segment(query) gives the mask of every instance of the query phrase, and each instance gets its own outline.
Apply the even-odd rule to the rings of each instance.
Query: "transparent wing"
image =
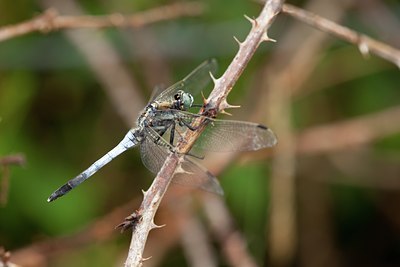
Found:
[[[193,146],[194,150],[206,150],[218,152],[241,151],[251,151],[273,146],[277,144],[277,139],[274,133],[267,127],[263,125],[255,123],[231,120],[222,120],[207,118],[206,117],[207,125],[200,137]],[[174,112],[177,119],[183,121],[187,124],[192,124],[195,119],[204,116],[176,110]]]
[[[270,129],[263,125],[255,123],[230,120],[210,120],[206,128],[199,139],[193,147],[214,151],[228,152],[229,151],[251,151],[274,146],[277,142],[276,136]]]
[[[223,190],[219,182],[216,177],[212,174],[200,164],[199,164],[188,156],[185,156],[185,160],[183,162],[181,167],[188,173],[177,173],[172,181],[177,184],[199,188],[205,191],[213,193],[220,195],[224,194]]]
[[[152,91],[150,98],[150,101],[149,102],[153,101],[155,98],[156,97],[160,95],[162,91],[164,91],[166,89],[165,86],[160,84],[161,85],[156,85]]]
[[[189,93],[193,96],[197,95],[200,91],[206,87],[211,80],[210,73],[216,74],[217,67],[217,63],[215,59],[211,59],[204,62],[200,65],[182,80],[169,87],[165,90],[161,92],[157,97],[157,94],[153,100],[160,101],[164,101],[169,100],[175,95],[177,91],[182,90]]]
[[[171,182],[178,184],[198,188],[213,193],[222,195],[223,191],[217,179],[209,171],[186,156],[185,159],[180,166],[188,173],[180,173],[176,174]],[[153,139],[158,134],[150,128],[148,129],[148,138],[142,141],[140,148],[142,161],[145,166],[153,173],[158,173],[165,161],[170,151],[171,145],[159,136],[159,140]]]
[[[152,173],[157,174],[161,168],[165,161],[172,147],[159,135],[151,128],[146,128],[146,137],[141,143],[140,148],[140,152],[142,161],[146,168],[152,172]]]

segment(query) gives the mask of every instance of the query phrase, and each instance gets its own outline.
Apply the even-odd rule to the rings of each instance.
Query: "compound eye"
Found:
[[[178,93],[174,95],[174,99],[176,100],[180,100],[181,98],[180,94]]]
[[[182,95],[182,98],[183,110],[187,110],[192,107],[194,100],[193,96],[191,94],[187,93],[186,93]]]

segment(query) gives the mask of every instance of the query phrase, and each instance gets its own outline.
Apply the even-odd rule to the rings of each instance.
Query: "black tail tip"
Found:
[[[47,202],[51,202],[64,195],[69,192],[72,188],[69,184],[66,184],[64,185],[51,194],[47,200]]]

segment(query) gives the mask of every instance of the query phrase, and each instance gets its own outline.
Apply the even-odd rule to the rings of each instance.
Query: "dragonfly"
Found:
[[[210,73],[215,74],[217,67],[216,60],[212,59],[204,62],[183,79],[164,90],[155,90],[148,103],[138,117],[135,127],[131,128],[121,141],[116,146],[78,175],[59,188],[50,195],[48,202],[53,201],[67,193],[89,178],[108,163],[128,149],[139,146],[141,158],[145,167],[154,173],[158,173],[170,152],[176,153],[175,145],[184,132],[197,130],[192,123],[202,115],[187,112],[190,108],[203,106],[194,103],[194,97],[210,83],[211,79]],[[199,152],[208,150],[215,151],[251,151],[274,146],[277,142],[276,135],[267,127],[256,123],[228,120],[221,120],[205,117],[207,126],[202,134],[202,138],[194,144],[193,151]],[[214,193],[222,195],[223,191],[216,177],[194,159],[200,157],[190,152],[184,156],[181,166],[185,174],[178,173],[172,178],[174,183],[196,187]]]

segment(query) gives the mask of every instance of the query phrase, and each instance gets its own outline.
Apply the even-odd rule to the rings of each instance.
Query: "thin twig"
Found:
[[[233,220],[226,206],[222,200],[217,198],[202,198],[202,205],[216,240],[220,243],[226,260],[229,266],[238,267],[253,267],[257,266],[256,262],[246,250],[246,242],[240,232],[235,228]]]
[[[64,31],[67,38],[74,44],[84,57],[90,68],[102,86],[115,110],[129,128],[130,128],[145,101],[140,93],[139,85],[135,79],[123,64],[123,61],[110,42],[107,38],[99,32],[91,31]],[[55,7],[62,12],[79,15],[83,13],[82,9],[76,1],[66,1],[42,0],[38,1],[44,8]]]
[[[26,161],[24,155],[20,154],[15,154],[17,155],[11,155],[0,158],[0,164],[2,175],[1,179],[0,194],[0,205],[5,206],[7,203],[9,187],[10,176],[9,167],[11,165],[16,165],[20,166],[24,165]]]
[[[364,56],[369,54],[370,52],[395,64],[400,68],[400,51],[384,43],[340,25],[334,22],[312,13],[288,4],[285,4],[282,9],[283,12],[288,14],[316,28],[328,33],[332,34],[341,39],[345,40],[358,46],[359,50]]]
[[[199,219],[194,217],[193,212],[188,212],[186,208],[184,215],[185,224],[181,226],[181,233],[180,235],[184,253],[186,257],[189,266],[197,267],[210,266],[208,267],[218,266],[217,262],[217,258],[208,236],[206,230]]]
[[[269,27],[280,10],[283,1],[275,0],[267,1],[261,13],[257,19],[249,19],[252,24],[252,28],[245,41],[240,43],[239,50],[233,61],[221,78],[214,80],[214,88],[207,100],[207,114],[213,116],[227,108],[231,107],[226,101],[227,96],[254,53],[261,42],[270,40],[265,32]],[[171,153],[165,162],[162,168],[154,180],[148,191],[144,193],[144,199],[140,208],[141,219],[133,230],[131,243],[128,256],[125,265],[128,266],[141,266],[143,259],[142,255],[149,231],[156,227],[153,221],[156,212],[162,198],[165,193],[174,174],[178,169],[179,163],[184,159],[179,154]],[[178,151],[182,153],[189,151],[191,147],[206,125],[199,120],[200,126],[198,131],[188,131],[185,137],[186,142],[181,142],[177,144]]]
[[[321,166],[329,173],[340,171],[343,175],[306,176],[317,180],[317,182],[321,182],[332,184],[341,184],[382,190],[393,191],[398,191],[400,188],[400,180],[398,179],[400,171],[400,166],[396,157],[392,157],[389,152],[388,154],[382,153],[376,154],[371,147],[366,146],[362,147],[346,149],[345,151],[330,153],[327,158],[329,160],[324,163],[328,166]]]
[[[331,123],[328,125],[323,125],[309,128],[300,133],[297,138],[297,152],[304,154],[324,153],[347,149],[351,146],[356,146],[368,143],[374,140],[396,133],[400,132],[400,125],[396,122],[400,116],[400,107],[396,106],[382,111],[335,123]]]
[[[364,0],[362,2],[357,0],[355,8],[357,9],[357,16],[360,17],[361,21],[371,29],[380,37],[384,39],[397,46],[400,46],[400,34],[399,36],[400,19],[397,14],[397,10],[395,8],[391,8],[384,1],[378,0]]]
[[[192,16],[201,14],[204,8],[203,4],[198,2],[180,2],[152,9],[133,15],[114,14],[101,16],[73,16],[59,15],[56,9],[49,9],[37,17],[25,22],[0,28],[0,41],[2,41],[29,33],[34,32],[40,32],[45,33],[62,29],[81,28],[94,28],[117,27],[127,27],[138,28],[148,24],[172,19],[183,16]]]
[[[114,228],[131,209],[132,206],[136,206],[140,203],[140,199],[137,196],[136,198],[114,209],[105,215],[91,223],[83,229],[75,233],[65,236],[53,238],[36,242],[13,252],[13,258],[15,262],[22,266],[48,266],[50,261],[59,255],[67,252],[70,250],[77,250],[90,244],[104,242],[114,237],[116,232]]]
[[[4,165],[2,166],[8,165],[6,166],[13,165],[21,166],[24,165],[26,163],[25,156],[21,154],[14,154],[16,155],[11,155],[5,156],[1,158],[0,159],[0,165]]]

